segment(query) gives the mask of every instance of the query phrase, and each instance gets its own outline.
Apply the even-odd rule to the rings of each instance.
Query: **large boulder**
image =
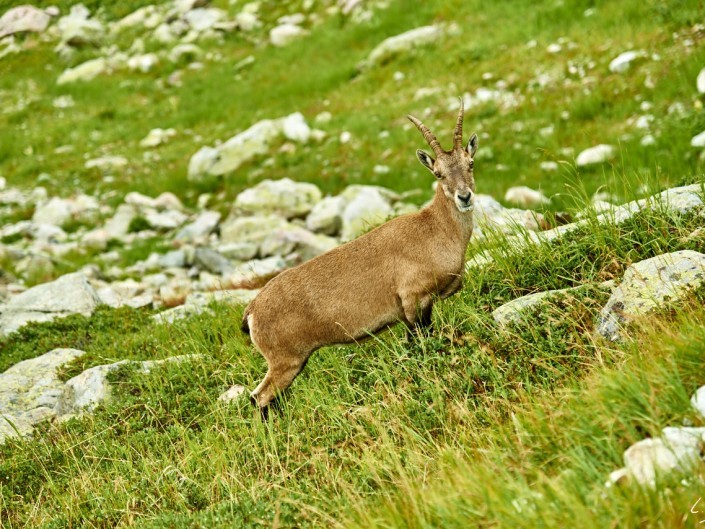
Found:
[[[613,292],[606,305],[601,312],[597,330],[606,339],[617,342],[622,336],[622,328],[634,318],[646,314],[668,302],[673,303],[683,299],[687,293],[705,282],[705,255],[694,251],[684,250],[650,258],[631,265],[626,271],[621,283]]]
[[[63,384],[57,373],[57,369],[69,362],[85,354],[83,351],[72,349],[56,349],[40,356],[17,363],[0,375],[0,444],[8,437],[30,434],[36,423],[55,417],[63,389]]]
[[[0,19],[0,39],[12,34],[24,32],[33,32],[40,33],[44,31],[49,24],[51,17],[44,11],[30,5],[23,5],[11,9],[4,13]]]
[[[347,203],[346,198],[339,196],[333,197],[325,197],[313,206],[306,219],[306,226],[309,230],[322,233],[328,235],[336,235],[340,230],[342,226],[342,216]]]
[[[235,199],[234,207],[247,213],[258,214],[269,214],[274,213],[289,218],[305,216],[322,197],[320,189],[315,184],[295,182],[287,178],[279,180],[264,180],[254,187],[241,192]]]
[[[5,305],[0,307],[0,334],[9,334],[30,322],[50,321],[56,318],[74,314],[91,315],[101,301],[98,295],[83,274],[79,273],[67,274],[52,282],[46,283],[33,287],[14,297]]]

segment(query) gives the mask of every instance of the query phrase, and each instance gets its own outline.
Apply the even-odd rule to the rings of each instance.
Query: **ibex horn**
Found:
[[[416,118],[408,114],[408,119],[414,124],[423,135],[425,139],[436,155],[442,154],[443,150],[440,144],[434,134],[420,121]]]
[[[464,98],[460,97],[460,106],[455,129],[454,136],[454,149],[462,149],[463,134],[462,133],[463,122],[464,110],[464,104],[463,99]]]

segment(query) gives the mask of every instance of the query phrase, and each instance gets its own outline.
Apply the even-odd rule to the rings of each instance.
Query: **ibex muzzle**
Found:
[[[438,179],[436,194],[431,204],[418,212],[398,217],[358,238],[278,275],[267,284],[245,310],[242,328],[247,333],[268,362],[268,373],[251,395],[252,400],[261,408],[268,406],[278,393],[287,388],[304,367],[312,352],[323,346],[354,342],[402,321],[411,331],[430,326],[433,303],[439,298],[445,298],[460,290],[467,246],[473,230],[472,214],[474,203],[473,157],[477,148],[477,136],[473,133],[465,149],[462,144],[463,104],[461,100],[455,129],[453,149],[445,152],[432,132],[416,118],[409,116],[433,150],[435,158],[421,150],[416,151],[418,158]]]

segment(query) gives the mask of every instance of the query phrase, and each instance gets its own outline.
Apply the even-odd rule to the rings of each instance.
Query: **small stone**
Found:
[[[609,70],[614,73],[625,73],[637,59],[642,58],[646,56],[645,52],[641,51],[628,51],[622,53],[611,61],[609,65]]]
[[[243,386],[238,384],[231,387],[225,392],[219,396],[218,400],[224,402],[231,402],[236,400],[240,398],[246,392],[246,388]]]
[[[544,161],[540,163],[540,169],[547,172],[553,172],[558,170],[559,169],[559,165],[557,162],[553,161]]]
[[[170,139],[176,135],[176,130],[172,128],[166,129],[156,128],[151,130],[145,138],[140,141],[140,146],[145,148],[150,147],[155,147],[168,142]]]
[[[152,70],[155,66],[159,64],[159,57],[154,53],[148,53],[146,54],[138,55],[131,57],[127,60],[127,67],[133,71],[139,71],[146,73]]]
[[[209,248],[197,248],[195,253],[194,264],[206,270],[216,274],[223,275],[232,271],[233,267],[229,260],[218,252]]]
[[[382,64],[388,61],[399,54],[407,53],[416,48],[434,43],[441,38],[444,32],[443,28],[438,25],[431,25],[413,29],[406,32],[386,39],[373,49],[365,61],[360,67],[367,67]]]
[[[705,68],[703,68],[699,73],[696,80],[696,85],[698,93],[703,94],[705,94]]]
[[[108,64],[105,58],[100,57],[95,59],[89,60],[76,66],[76,67],[67,69],[61,74],[57,80],[57,84],[60,85],[71,83],[78,81],[89,81],[108,70]]]
[[[274,46],[283,47],[300,38],[307,35],[309,32],[297,25],[291,24],[282,24],[271,29],[269,35],[270,41]]]
[[[579,168],[595,164],[603,163],[613,158],[616,154],[616,150],[614,146],[605,144],[601,144],[584,150],[577,155],[576,162]]]
[[[202,211],[193,222],[184,226],[175,236],[175,240],[188,241],[190,242],[197,241],[206,237],[214,231],[220,222],[221,214],[216,211]]]
[[[705,148],[705,131],[703,131],[691,139],[691,146],[697,148]]]
[[[526,186],[516,186],[508,189],[504,196],[504,200],[518,205],[523,208],[532,208],[549,204],[550,200],[540,191],[534,190]]]
[[[122,168],[128,164],[128,160],[122,156],[104,156],[99,158],[89,159],[84,165],[86,169],[97,168],[103,171],[109,171]]]

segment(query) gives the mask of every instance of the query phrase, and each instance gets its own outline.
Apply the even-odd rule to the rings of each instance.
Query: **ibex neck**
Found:
[[[436,191],[431,207],[437,211],[442,218],[443,229],[448,233],[453,235],[453,238],[463,245],[463,252],[469,242],[473,229],[473,211],[463,212],[459,211],[453,201],[447,198],[440,185],[438,185]]]

